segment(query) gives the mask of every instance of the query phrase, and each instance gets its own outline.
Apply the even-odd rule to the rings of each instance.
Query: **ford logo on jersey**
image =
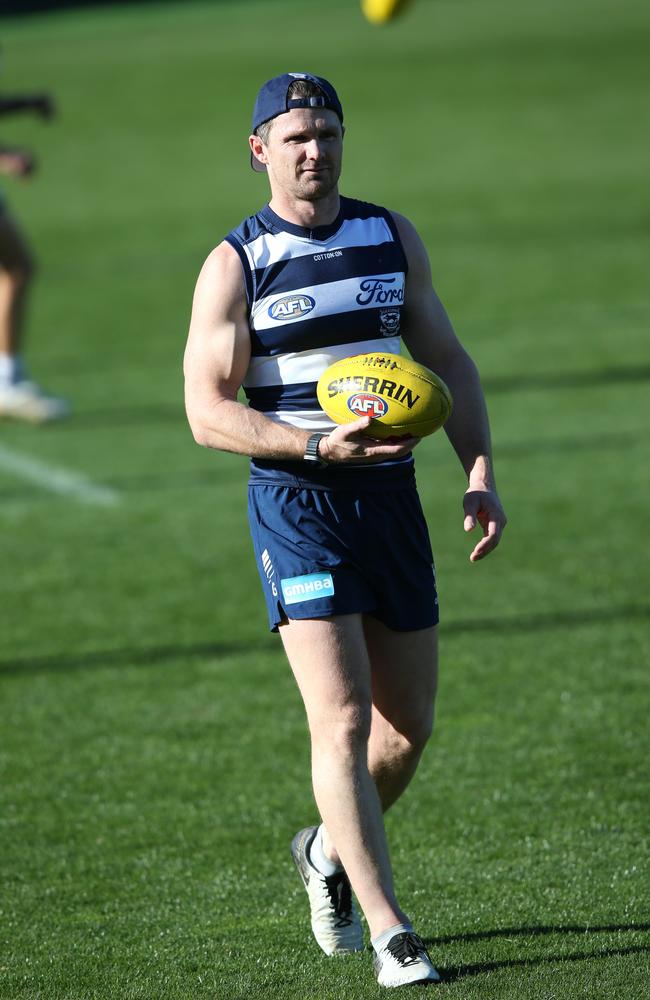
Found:
[[[347,402],[348,408],[357,416],[363,416],[367,415],[376,418],[384,416],[388,410],[388,403],[380,397],[371,393],[362,392],[351,395]]]
[[[396,287],[391,287],[396,281],[396,277],[387,277],[381,279],[371,278],[362,280],[359,286],[361,292],[356,297],[356,302],[360,305],[365,306],[374,303],[384,305],[404,304],[404,290],[402,286]]]
[[[268,310],[268,314],[273,320],[285,321],[301,317],[307,314],[313,310],[315,306],[315,301],[311,296],[304,294],[286,295],[272,303]]]

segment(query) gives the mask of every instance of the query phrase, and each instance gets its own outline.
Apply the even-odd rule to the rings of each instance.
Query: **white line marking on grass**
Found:
[[[81,503],[100,506],[113,506],[120,502],[120,495],[110,488],[95,484],[82,474],[52,465],[8,449],[0,444],[0,468],[35,484],[48,491],[69,497]]]

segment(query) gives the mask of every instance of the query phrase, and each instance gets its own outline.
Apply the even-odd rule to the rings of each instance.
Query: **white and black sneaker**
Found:
[[[380,986],[391,987],[419,984],[428,984],[440,982],[440,975],[434,967],[428,954],[424,943],[418,935],[411,931],[397,932],[384,944],[375,949],[374,960],[375,973]]]
[[[309,897],[311,912],[311,925],[314,936],[321,949],[328,955],[356,952],[363,949],[363,931],[359,915],[353,900],[350,883],[344,871],[326,877],[311,864],[309,850],[319,828],[314,826],[302,830],[292,839],[291,852]]]

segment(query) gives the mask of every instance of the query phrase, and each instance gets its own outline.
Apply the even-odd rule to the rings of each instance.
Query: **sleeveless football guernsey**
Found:
[[[315,389],[320,375],[331,363],[351,355],[376,351],[400,353],[400,313],[403,306],[407,261],[394,221],[385,208],[342,197],[338,216],[331,225],[308,229],[283,220],[267,206],[228,234],[226,240],[239,254],[245,278],[252,352],[243,386],[250,406],[271,419],[307,430],[329,432],[335,425],[319,406]],[[251,481],[282,477],[281,472],[305,471],[305,463],[257,460],[251,461]],[[364,473],[378,474],[394,463],[365,466]],[[332,481],[340,476],[342,470],[324,469]],[[397,464],[412,464],[410,457]]]

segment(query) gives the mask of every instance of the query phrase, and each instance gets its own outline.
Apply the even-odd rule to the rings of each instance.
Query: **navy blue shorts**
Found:
[[[286,619],[308,619],[355,613],[368,613],[395,631],[410,631],[431,627],[438,623],[438,607],[433,559],[428,531],[415,485],[382,490],[326,490],[284,485],[249,484],[249,518],[256,559],[265,594],[271,631]]]

